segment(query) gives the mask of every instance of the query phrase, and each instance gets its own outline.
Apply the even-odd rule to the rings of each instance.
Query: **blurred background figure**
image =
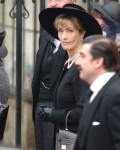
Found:
[[[7,56],[8,52],[7,48],[3,45],[3,41],[6,34],[3,28],[4,27],[0,27],[0,103],[2,104],[6,104],[9,98],[10,94],[10,83],[7,72],[6,71],[3,64],[3,59]]]
[[[3,59],[7,56],[8,52],[7,48],[3,45],[3,41],[5,37],[6,34],[3,28],[4,27],[0,27],[0,140],[4,139],[3,138],[5,127],[7,116],[8,112],[8,108],[9,108],[7,104],[8,98],[9,100],[10,92],[10,83],[7,72],[6,71],[3,64]]]
[[[112,38],[114,41],[116,37],[116,33],[119,33],[120,31],[120,4],[118,2],[114,1],[110,1],[108,2],[107,2],[102,5],[96,4],[98,3],[92,3],[91,1],[91,4],[93,8],[91,12],[91,14],[98,22],[102,28],[103,32],[103,35],[111,38]]]

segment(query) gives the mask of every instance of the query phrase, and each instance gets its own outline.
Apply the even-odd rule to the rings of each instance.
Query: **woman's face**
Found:
[[[64,24],[59,24],[57,28],[58,30],[58,37],[60,41],[63,48],[64,49],[68,51],[70,51],[78,48],[81,43],[81,39],[83,39],[85,33],[80,31],[81,30],[78,30],[73,22],[69,20],[64,20]]]

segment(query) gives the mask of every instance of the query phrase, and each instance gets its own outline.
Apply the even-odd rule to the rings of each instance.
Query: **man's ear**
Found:
[[[96,68],[98,68],[104,66],[104,60],[101,56],[100,58],[97,58],[96,61]]]

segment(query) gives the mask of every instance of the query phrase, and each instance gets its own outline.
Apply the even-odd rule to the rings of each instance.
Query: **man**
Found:
[[[114,1],[109,1],[107,2],[101,6],[99,4],[95,3],[90,2],[92,3],[91,4],[93,8],[91,12],[91,14],[98,22],[101,26],[103,31],[103,35],[104,35],[113,39],[114,41],[116,37],[116,33],[119,33],[120,31],[120,4],[118,2]]]
[[[32,86],[33,104],[33,119],[35,127],[35,134],[36,150],[53,150],[53,143],[54,137],[53,135],[54,127],[52,123],[47,123],[42,121],[39,116],[38,112],[38,108],[41,106],[45,107],[43,106],[53,107],[53,104],[51,90],[50,83],[51,81],[54,88],[55,86],[55,81],[57,80],[57,76],[59,73],[59,69],[53,71],[52,69],[53,65],[57,65],[55,64],[53,64],[53,56],[55,56],[57,51],[59,57],[57,57],[61,59],[57,60],[57,61],[61,62],[55,67],[58,68],[62,67],[65,60],[66,55],[65,55],[64,51],[60,45],[60,42],[54,38],[45,31],[44,30],[40,37],[39,42],[39,49],[36,56],[36,61],[34,74],[32,82]],[[61,7],[66,4],[69,3],[76,3],[76,0],[48,0],[48,7]],[[52,77],[52,82],[51,79],[51,75]]]
[[[120,148],[120,92],[120,78],[118,74],[120,70],[118,63],[118,54],[117,47],[114,42],[114,41],[108,38],[104,37],[100,35],[96,35],[94,36],[90,36],[86,38],[83,42],[83,45],[81,49],[80,56],[76,62],[75,62],[78,67],[80,71],[80,78],[84,80],[90,84],[90,89],[93,93],[89,99],[87,99],[87,103],[85,105],[83,112],[82,119],[80,120],[79,131],[74,150],[119,150]]]

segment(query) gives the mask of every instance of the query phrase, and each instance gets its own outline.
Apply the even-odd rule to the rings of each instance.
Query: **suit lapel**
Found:
[[[65,61],[67,57],[67,55],[66,51],[62,49],[61,45],[60,45],[58,50],[54,56],[53,65],[52,74],[51,85],[53,86],[57,80],[60,74],[60,72],[61,72],[64,65]]]
[[[38,49],[36,60],[35,71],[33,79],[33,84],[39,83],[38,82],[39,77],[40,79],[40,74],[42,65],[43,57],[44,59],[44,54],[45,54],[48,43],[50,43],[52,41],[53,44],[54,38],[45,31],[44,31],[41,36],[41,38],[39,42],[40,48],[39,46],[39,51]]]
[[[44,57],[44,60],[42,62],[42,78],[45,74],[46,76],[47,70],[45,69],[50,67],[49,66],[52,62],[53,61],[53,57],[54,53],[53,53],[56,47],[54,43],[54,38],[50,36],[47,37],[47,41],[48,41],[45,49],[46,49],[45,53],[43,57]]]
[[[112,77],[104,86],[99,92],[95,98],[94,99],[92,103],[88,104],[89,106],[87,107],[87,111],[84,112],[84,109],[83,112],[83,116],[80,123],[81,123],[80,126],[80,134],[81,136],[80,141],[80,145],[81,149],[82,149],[85,143],[87,134],[88,131],[91,123],[92,123],[94,115],[95,115],[97,110],[98,110],[98,106],[99,107],[102,100],[103,93],[104,93],[106,89],[110,86],[110,83],[114,81],[115,79],[116,81],[116,75]]]
[[[37,68],[40,72],[42,64],[42,62],[44,57],[45,51],[46,53],[48,43],[55,44],[53,43],[54,39],[52,36],[47,33],[43,36],[47,36],[45,38],[43,37],[42,41],[41,39],[42,45],[40,42],[41,46],[38,52],[38,57],[40,58],[37,58],[38,62],[37,63],[38,68]],[[48,40],[45,40],[46,39]]]
[[[96,112],[100,102],[102,96],[103,90],[100,92],[99,93],[93,101],[92,103],[88,104],[86,105],[88,105],[86,109],[88,110],[83,113],[83,118],[81,120],[81,126],[80,131],[82,134],[81,142],[80,143],[80,147],[84,147],[83,146],[86,138],[87,132],[92,121],[92,119],[95,113]]]

